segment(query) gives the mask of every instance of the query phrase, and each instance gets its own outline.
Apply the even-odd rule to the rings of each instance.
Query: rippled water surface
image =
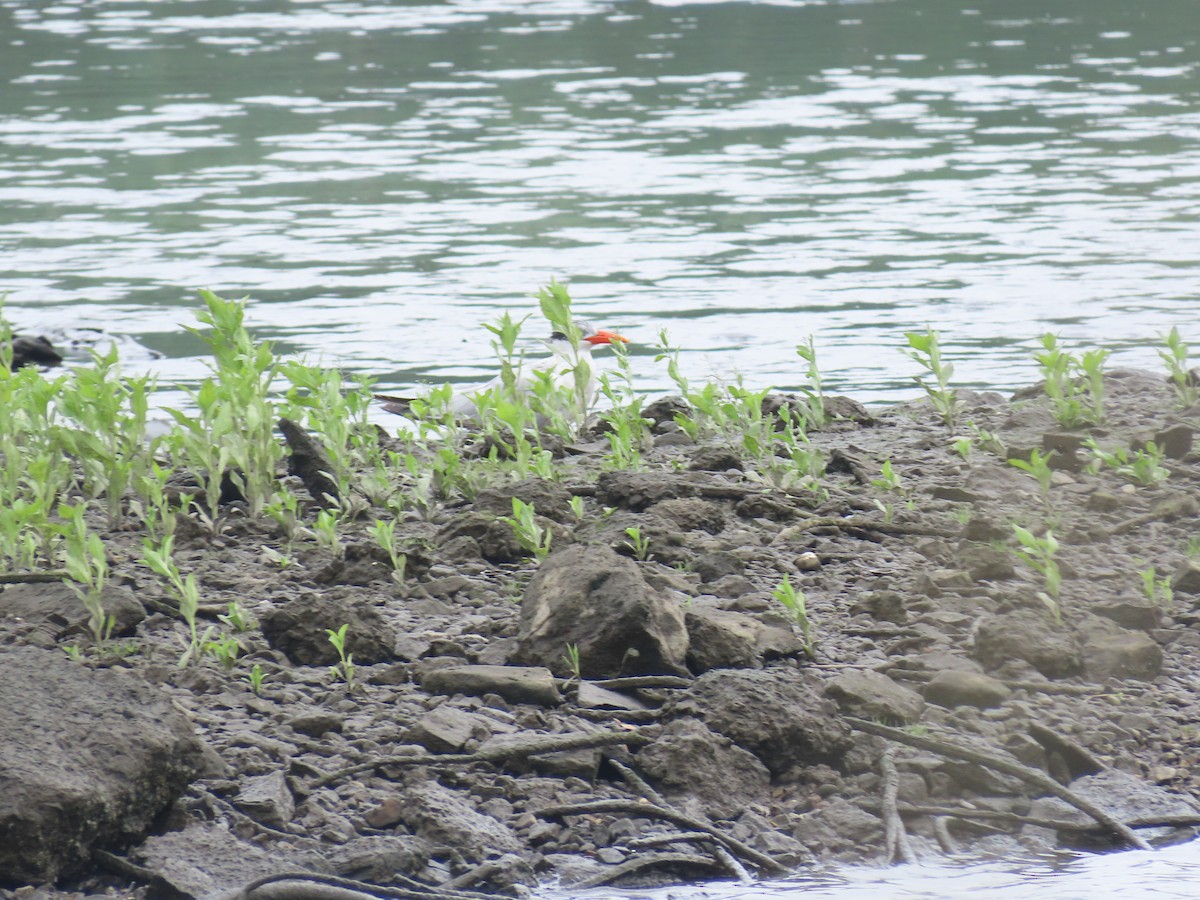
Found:
[[[1200,895],[1200,842],[1150,852],[1136,851],[1103,855],[1066,855],[1055,861],[976,863],[931,862],[885,869],[845,869],[825,876],[792,879],[747,888],[733,883],[649,891],[599,889],[587,892],[561,892],[546,894],[544,900],[967,900],[971,898],[1010,900],[1107,900],[1114,897],[1141,900],[1191,900]]]
[[[269,0],[0,0],[0,289],[9,291],[8,315],[23,329],[86,325],[129,335],[167,356],[153,364],[167,382],[199,376],[202,346],[178,327],[190,321],[196,286],[255,298],[251,322],[285,348],[380,376],[386,385],[481,376],[491,357],[482,323],[504,309],[529,310],[527,294],[553,275],[571,282],[579,310],[642,343],[638,374],[652,391],[670,386],[649,345],[665,325],[692,376],[743,374],[754,386],[797,384],[796,343],[812,333],[832,386],[873,401],[912,393],[913,364],[899,352],[905,329],[940,327],[962,384],[1006,386],[1031,381],[1033,337],[1054,329],[1072,346],[1097,343],[1115,348],[1114,363],[1158,364],[1153,342],[1174,323],[1188,336],[1197,304],[1200,103],[1195,0],[1026,0],[851,2],[603,2],[599,0],[463,0],[441,3]]]

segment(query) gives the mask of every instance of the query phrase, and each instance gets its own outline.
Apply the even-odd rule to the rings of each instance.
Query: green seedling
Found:
[[[639,560],[644,561],[648,559],[649,553],[649,540],[641,534],[640,528],[636,526],[630,526],[625,529],[625,533],[630,539],[627,545],[633,550],[635,557]]]
[[[1033,449],[1028,460],[1016,458],[1007,460],[1009,464],[1024,471],[1037,481],[1042,498],[1045,503],[1049,505],[1053,474],[1048,461],[1055,454],[1053,450],[1044,455],[1038,449]]]
[[[115,623],[114,616],[106,612],[103,605],[103,592],[109,576],[109,568],[103,545],[98,535],[88,530],[85,522],[83,505],[62,504],[58,511],[65,523],[62,529],[65,540],[65,569],[68,575],[64,582],[78,597],[89,614],[88,625],[97,648],[103,648],[110,637]]]
[[[802,638],[802,643],[805,654],[809,660],[815,660],[815,645],[813,637],[811,624],[806,609],[806,599],[803,591],[797,589],[791,584],[789,576],[785,574],[783,581],[773,592],[773,596],[786,610],[791,620],[800,630]]]
[[[73,643],[61,647],[68,658],[75,662],[82,662],[82,649],[78,643]]]
[[[513,515],[500,518],[510,525],[519,544],[525,551],[531,553],[540,561],[549,554],[553,536],[552,531],[539,525],[536,520],[536,511],[533,505],[524,502],[514,496],[512,500]]]
[[[880,477],[872,480],[870,484],[885,491],[901,493],[903,489],[901,480],[898,474],[894,470],[890,458],[882,464]]]
[[[247,616],[235,600],[228,604],[226,613],[217,615],[219,620],[236,633],[244,633],[250,630],[254,624],[251,619]]]
[[[1004,458],[1007,452],[1004,444],[994,433],[972,422],[968,424],[975,442],[981,449],[998,457]]]
[[[1055,417],[1059,424],[1069,428],[1099,423],[1104,420],[1104,400],[1105,394],[1103,369],[1110,351],[1098,349],[1087,351],[1078,357],[1060,348],[1056,336],[1047,332],[1040,339],[1043,351],[1034,355],[1044,380],[1044,389],[1052,404]]]
[[[328,551],[336,559],[342,559],[345,554],[345,546],[338,535],[339,516],[335,511],[324,509],[318,511],[313,524],[312,530],[319,546]]]
[[[795,350],[798,356],[807,364],[806,373],[806,383],[799,388],[805,396],[805,418],[810,426],[815,429],[823,429],[828,423],[823,382],[818,366],[813,336],[809,336],[806,342],[796,345]]]
[[[242,648],[236,638],[229,636],[223,638],[206,640],[203,645],[203,651],[214,658],[223,670],[230,671],[235,667]]]
[[[571,673],[572,679],[577,681],[581,680],[581,662],[580,651],[576,643],[568,643],[565,648],[565,652],[562,658],[568,669]]]
[[[957,391],[949,386],[954,372],[953,366],[942,358],[938,331],[927,328],[925,332],[905,332],[909,348],[904,352],[934,378],[932,384],[921,376],[915,376],[914,380],[926,393],[931,403],[947,427],[954,428],[957,420],[958,410],[958,400]]]
[[[260,664],[256,662],[248,674],[247,679],[252,689],[253,693],[257,696],[261,695],[263,685],[265,678],[265,674]]]
[[[1168,379],[1174,388],[1179,405],[1185,409],[1196,404],[1200,390],[1190,371],[1188,364],[1189,349],[1174,326],[1171,330],[1163,339],[1166,349],[1158,352],[1166,365],[1168,373]]]
[[[353,691],[355,687],[356,670],[353,660],[353,653],[346,653],[346,645],[348,626],[348,622],[336,630],[326,629],[329,641],[333,645],[339,656],[339,662],[330,669],[332,676],[345,682],[348,691]]]
[[[1169,607],[1173,601],[1174,597],[1170,575],[1159,576],[1153,566],[1143,570],[1139,570],[1138,574],[1141,580],[1143,594],[1151,603],[1165,607]]]
[[[1118,448],[1111,452],[1103,450],[1094,438],[1089,438],[1085,444],[1095,458],[1094,467],[1104,466],[1113,470],[1128,481],[1146,486],[1151,486],[1167,480],[1170,476],[1170,470],[1163,464],[1164,453],[1154,441],[1147,442],[1145,449],[1132,451],[1125,448]]]
[[[957,454],[965,461],[970,461],[973,444],[973,439],[969,436],[962,436],[955,439],[951,445],[952,450]]]
[[[406,555],[399,552],[395,545],[395,529],[396,523],[394,519],[388,521],[376,520],[369,530],[378,545],[388,554],[392,567],[391,577],[396,584],[402,585],[404,581],[407,559]]]
[[[173,536],[167,536],[157,547],[151,539],[143,540],[143,560],[150,569],[165,579],[176,601],[178,609],[188,628],[188,638],[180,640],[184,649],[177,664],[182,668],[191,663],[199,663],[203,645],[210,640],[215,629],[210,625],[202,634],[198,631],[197,620],[199,605],[199,590],[194,574],[190,573],[184,578],[173,558]]]
[[[1017,555],[1043,576],[1046,590],[1038,592],[1038,597],[1051,613],[1056,622],[1061,625],[1063,621],[1061,607],[1059,602],[1061,587],[1061,573],[1055,557],[1059,548],[1058,542],[1051,531],[1047,531],[1040,538],[1028,530],[1014,523],[1012,527],[1020,545],[1017,550]]]
[[[576,495],[570,498],[569,506],[576,520],[582,521],[585,514],[584,500],[582,496]]]

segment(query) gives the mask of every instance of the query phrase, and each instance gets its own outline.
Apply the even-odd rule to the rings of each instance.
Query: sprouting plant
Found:
[[[236,633],[245,633],[253,626],[252,622],[247,616],[240,606],[236,601],[231,601],[227,607],[227,612],[224,614],[219,614],[217,618]]]
[[[1163,339],[1166,349],[1158,351],[1160,356],[1166,364],[1168,372],[1168,378],[1174,389],[1180,406],[1186,408],[1196,404],[1200,390],[1188,366],[1189,349],[1175,326],[1171,330]]]
[[[573,643],[567,643],[563,659],[572,675],[572,678],[577,681],[581,679],[581,662],[580,651],[577,644]]]
[[[256,662],[248,674],[247,679],[251,686],[253,692],[256,696],[261,694],[262,687],[265,679],[265,674],[260,664]]]
[[[980,448],[989,453],[1004,458],[1006,453],[1006,449],[1002,441],[991,431],[980,427],[971,421],[968,425],[976,442]]]
[[[75,662],[82,662],[82,650],[78,643],[73,643],[61,647],[68,657],[68,658]]]
[[[1055,557],[1059,548],[1058,542],[1051,531],[1047,531],[1039,538],[1029,530],[1014,523],[1012,527],[1020,545],[1017,550],[1017,555],[1042,575],[1045,583],[1045,590],[1038,593],[1038,597],[1049,610],[1057,623],[1062,624],[1062,614],[1059,602],[1061,586],[1061,573]]]
[[[235,667],[242,648],[236,638],[229,636],[223,638],[206,640],[203,644],[203,651],[214,658],[224,671],[230,671]]]
[[[630,526],[625,529],[625,533],[630,539],[627,544],[633,551],[635,556],[638,560],[645,561],[649,555],[649,540],[641,534],[640,528],[636,526]]]
[[[927,327],[925,332],[905,332],[909,347],[906,354],[924,368],[928,374],[934,376],[932,385],[920,376],[915,376],[914,380],[927,394],[934,408],[938,413],[947,427],[954,428],[957,420],[958,408],[957,391],[949,386],[954,372],[953,366],[942,358],[940,347],[939,333]]]
[[[1200,536],[1192,536],[1187,539],[1185,550],[1185,555],[1190,559],[1194,559],[1200,556]]]
[[[815,645],[812,633],[811,623],[807,615],[806,606],[806,599],[803,591],[797,589],[791,584],[789,575],[785,574],[783,582],[772,591],[773,597],[783,605],[792,621],[800,629],[803,648],[806,656],[811,660],[815,659]]]
[[[903,490],[902,486],[902,482],[898,474],[895,472],[890,458],[882,464],[880,477],[872,480],[872,485],[886,491],[899,493]]]
[[[809,336],[806,342],[796,345],[795,349],[798,356],[807,363],[806,374],[806,383],[799,388],[805,396],[805,418],[810,426],[815,429],[822,429],[828,424],[822,376],[819,371],[813,336]]]
[[[627,349],[623,343],[617,341],[612,345],[617,363],[616,374],[606,373],[602,375],[599,382],[601,394],[609,401],[610,407],[600,413],[601,419],[609,424],[609,430],[605,436],[610,446],[610,454],[605,462],[614,468],[627,471],[641,468],[641,454],[648,437],[647,420],[641,416],[642,398],[634,389],[634,380]]]
[[[88,530],[85,522],[83,505],[61,504],[58,511],[65,522],[62,529],[65,540],[65,568],[69,577],[63,582],[74,591],[89,614],[88,624],[97,648],[103,647],[111,635],[115,622],[115,617],[104,610],[102,594],[110,572],[103,545],[98,535]]]
[[[1132,482],[1147,486],[1160,483],[1170,478],[1170,471],[1163,463],[1164,453],[1154,441],[1147,442],[1144,449],[1131,451],[1120,447],[1111,452],[1103,450],[1095,439],[1089,437],[1085,444],[1095,457],[1095,465],[1103,465],[1114,470],[1117,474]]]
[[[1038,449],[1032,449],[1029,460],[1023,460],[1018,458],[1008,459],[1009,464],[1024,471],[1037,481],[1043,501],[1049,504],[1050,492],[1052,484],[1053,472],[1049,465],[1049,459],[1055,454],[1053,450],[1043,455]]]
[[[575,495],[569,499],[569,506],[573,514],[577,520],[583,520],[585,513],[583,496]]]
[[[1142,583],[1142,591],[1145,597],[1152,603],[1166,607],[1170,606],[1174,597],[1170,576],[1158,576],[1157,572],[1153,566],[1137,571]]]
[[[192,662],[199,663],[203,644],[210,639],[214,630],[212,626],[207,627],[203,634],[199,633],[196,620],[199,608],[199,590],[194,573],[190,573],[184,578],[173,558],[173,536],[166,536],[157,547],[150,538],[143,541],[143,560],[152,571],[166,579],[171,592],[174,596],[180,613],[188,628],[188,639],[181,639],[184,649],[178,664],[182,667]]]
[[[339,662],[331,668],[331,675],[335,678],[344,681],[349,691],[354,691],[356,673],[353,661],[353,654],[346,652],[346,646],[348,622],[336,630],[326,629],[329,641],[333,645],[339,656]]]
[[[952,450],[960,456],[965,461],[969,461],[971,456],[973,441],[970,436],[962,436],[954,439],[951,445]]]
[[[328,551],[337,559],[341,559],[345,553],[345,547],[338,534],[339,516],[334,510],[322,509],[317,512],[312,529],[319,546]]]
[[[1053,405],[1055,418],[1065,428],[1102,422],[1104,418],[1104,385],[1103,368],[1110,351],[1099,349],[1088,350],[1078,357],[1060,348],[1055,335],[1046,332],[1040,339],[1043,349],[1035,358],[1044,379],[1044,388]]]
[[[520,546],[526,551],[533,554],[539,561],[545,558],[549,553],[553,536],[552,531],[539,525],[536,520],[536,510],[532,504],[528,504],[514,496],[512,500],[513,515],[501,517],[501,521],[509,523]]]
[[[392,579],[398,584],[403,584],[407,561],[407,557],[396,549],[395,542],[395,531],[396,521],[393,519],[388,521],[376,520],[369,530],[379,546],[388,554],[392,567]]]

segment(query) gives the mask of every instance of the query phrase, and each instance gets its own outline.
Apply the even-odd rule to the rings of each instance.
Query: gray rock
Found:
[[[1121,630],[1114,633],[1090,635],[1085,642],[1083,652],[1085,674],[1089,679],[1100,681],[1111,678],[1151,681],[1161,673],[1163,661],[1163,652],[1160,646],[1144,632]]]
[[[1191,595],[1200,594],[1200,562],[1190,559],[1185,561],[1173,575],[1171,584],[1173,591]]]
[[[392,660],[396,634],[375,609],[363,603],[349,603],[313,594],[294,599],[260,617],[260,626],[269,644],[286,655],[292,662],[301,665],[333,665],[339,661],[338,653],[329,640],[328,630],[338,631],[342,625],[348,625],[346,636],[346,649],[358,664],[370,664]]]
[[[137,839],[190,782],[201,764],[202,748],[190,725],[163,694],[136,677],[117,670],[93,670],[64,658],[61,653],[22,647],[5,647],[0,656],[0,803],[0,881],[41,884],[78,871],[95,847],[109,847]]]
[[[1115,769],[1108,769],[1093,775],[1083,776],[1072,781],[1069,785],[1072,791],[1102,807],[1121,821],[1177,815],[1194,816],[1200,813],[1200,807],[1192,800]],[[1113,848],[1112,836],[1086,835],[1076,832],[1057,832],[1037,826],[1025,826],[1021,833],[1023,838],[1050,847],[1059,846],[1092,850]],[[1030,816],[1087,824],[1094,824],[1090,817],[1057,797],[1043,797],[1033,802],[1029,812]],[[1195,827],[1185,829],[1164,827],[1152,829],[1137,829],[1138,834],[1151,843],[1159,845],[1181,842],[1198,831]]]
[[[90,615],[75,592],[62,583],[9,584],[0,591],[0,617],[21,619],[31,623],[46,623],[55,641],[85,630]],[[111,583],[106,585],[101,594],[101,602],[106,613],[114,618],[113,636],[130,635],[146,617],[145,609],[128,588]]]
[[[521,843],[508,827],[493,817],[476,811],[467,799],[433,781],[408,785],[404,792],[403,821],[418,836],[434,847],[453,847],[470,862],[477,863],[490,856],[520,851]]]
[[[687,531],[702,531],[711,534],[718,534],[725,529],[725,514],[720,505],[711,501],[694,498],[668,499],[654,505],[649,511],[680,530]]]
[[[912,724],[918,721],[926,704],[921,696],[914,691],[899,684],[886,675],[873,671],[848,671],[833,679],[825,688],[825,694],[836,702],[843,711],[858,717],[879,721],[889,724]]]
[[[926,701],[945,707],[972,706],[983,709],[1001,705],[1010,695],[1012,691],[1002,682],[985,674],[959,669],[947,669],[939,672],[924,686],[923,695]]]
[[[1067,678],[1082,672],[1082,662],[1077,644],[1073,638],[1053,622],[1049,615],[1038,611],[1021,609],[1013,612],[985,617],[978,629],[974,654],[985,667],[993,670],[1009,660],[1017,659],[1027,662],[1048,678]]]
[[[453,753],[461,750],[471,738],[483,740],[490,735],[489,719],[484,716],[443,704],[416,720],[406,733],[404,740],[424,747],[433,753]]]
[[[485,488],[479,491],[474,500],[474,508],[497,517],[511,516],[513,512],[513,497],[533,506],[537,514],[560,523],[570,523],[575,517],[570,507],[571,493],[561,484],[536,478],[530,478],[517,482],[508,483],[501,486]]]
[[[699,576],[702,582],[713,583],[728,575],[742,575],[745,570],[745,564],[742,559],[730,551],[718,550],[699,556],[695,561],[692,568]]]
[[[421,686],[429,693],[451,695],[459,693],[477,696],[493,693],[511,702],[552,706],[562,702],[553,675],[547,668],[534,667],[479,665],[451,665],[423,671],[421,675]]]
[[[700,719],[712,730],[724,735],[759,758],[775,776],[795,766],[823,762],[836,763],[851,746],[850,729],[839,717],[833,704],[823,698],[820,681],[787,666],[777,666],[763,670],[713,670],[699,677],[688,690],[669,700],[663,707],[666,719],[688,716]]]
[[[282,828],[291,821],[295,813],[295,803],[283,772],[277,771],[263,775],[247,777],[243,782],[234,802],[239,808],[253,819],[276,828]]]
[[[584,681],[579,684],[575,700],[578,706],[589,709],[611,709],[642,710],[647,708],[646,704],[635,698],[606,688],[599,687],[589,682]]]
[[[574,545],[549,555],[533,578],[522,600],[516,659],[527,664],[543,665],[565,674],[564,648],[571,643],[578,648],[582,676],[589,678],[642,674],[686,674],[685,659],[689,643],[682,606],[676,599],[649,589],[635,564],[606,547]]]
[[[761,666],[757,652],[757,635],[763,626],[759,621],[743,614],[695,604],[685,612],[685,622],[689,638],[688,667],[697,674],[716,668],[757,668]]]
[[[770,772],[754,755],[732,743],[731,739],[717,734],[697,720],[684,718],[674,721],[665,726],[659,738],[637,752],[637,764],[654,785],[670,798],[681,799],[681,805],[687,810],[694,802],[705,815],[719,819],[736,817],[749,804],[762,802],[767,798],[770,787]]]

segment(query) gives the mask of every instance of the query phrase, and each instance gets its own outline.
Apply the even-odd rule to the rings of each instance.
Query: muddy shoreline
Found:
[[[1183,409],[1160,374],[1108,371],[1104,425],[1063,430],[1042,392],[961,394],[961,419],[977,428],[968,453],[924,400],[869,412],[849,399],[830,405],[840,416],[809,436],[827,462],[821,491],[774,489],[750,477],[742,449],[728,439],[692,441],[661,401],[645,410],[656,422],[641,471],[606,470],[602,433],[563,450],[551,480],[525,478],[406,513],[395,530],[408,562],[402,579],[359,522],[344,525],[340,549],[288,538],[275,523],[239,517],[234,502],[219,535],[180,524],[175,556],[201,585],[201,621],[238,641],[237,660],[178,667],[180,623],[167,614],[164,583],[139,563],[142,534],[118,529],[104,533],[121,654],[70,661],[62,651],[85,632],[77,599],[60,584],[7,584],[0,595],[5,745],[21,734],[31,755],[92,749],[71,766],[110,768],[125,749],[94,753],[95,728],[71,701],[95,690],[97,709],[161,709],[127,728],[164,731],[146,764],[159,775],[135,826],[56,840],[35,860],[3,860],[4,896],[34,896],[17,886],[59,880],[37,896],[226,896],[273,872],[312,872],[324,887],[369,893],[371,884],[433,897],[525,892],[553,879],[563,886],[665,884],[729,878],[767,878],[825,863],[870,863],[951,853],[997,857],[1063,845],[1103,849],[1188,838],[1200,794],[1200,612],[1200,457],[1191,447],[1200,409]],[[1167,477],[1144,485],[1110,465],[1091,472],[1087,435],[1109,450],[1159,445]],[[1013,523],[1038,536],[1053,529],[1062,590],[1048,599],[1045,575],[1019,555]],[[510,523],[514,496],[533,506],[551,549],[543,560],[522,545]],[[804,596],[812,646],[776,595],[784,579]],[[1082,797],[1120,824],[1174,816],[1179,825],[1121,831],[1072,804]],[[1055,450],[1046,486],[1007,462]],[[326,635],[345,624],[353,685]],[[6,828],[64,830],[27,809]],[[4,771],[26,773],[40,766],[10,748]],[[243,631],[220,619],[234,601],[248,617]],[[257,693],[246,677],[255,664],[264,678]],[[318,887],[291,882],[289,897]]]

